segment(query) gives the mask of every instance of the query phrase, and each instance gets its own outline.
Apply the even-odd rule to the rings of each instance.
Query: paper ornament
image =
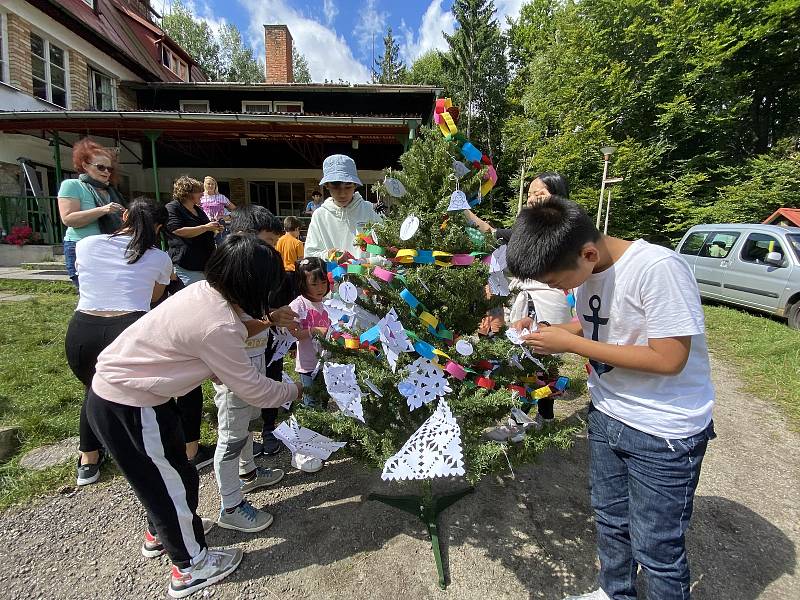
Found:
[[[409,215],[403,222],[400,229],[400,240],[406,241],[410,239],[414,236],[418,229],[420,224],[419,218],[414,215]]]
[[[450,201],[448,206],[447,211],[456,211],[468,209],[470,208],[470,206],[465,193],[460,190],[456,190],[451,194]]]
[[[363,383],[378,397],[383,397],[383,395],[379,388],[369,379],[364,379]]]
[[[517,330],[511,327],[506,329],[505,334],[507,338],[511,342],[516,345],[522,345],[524,342],[523,337],[531,333],[531,332],[528,328],[524,328],[521,330]]]
[[[272,344],[273,354],[267,366],[268,366],[284,358],[284,357],[297,341],[297,339],[285,328],[276,328],[272,334]]]
[[[371,277],[367,277],[367,281],[371,287],[373,287],[376,291],[380,291],[381,289],[380,284],[375,279]]]
[[[493,251],[490,258],[489,269],[489,273],[503,272],[507,267],[507,245],[503,244]]]
[[[396,372],[397,360],[401,352],[409,352],[413,351],[413,346],[406,333],[402,324],[398,319],[397,314],[393,308],[392,308],[383,319],[379,320],[378,327],[383,350],[387,360],[392,368],[392,372]]]
[[[326,363],[323,367],[323,377],[329,394],[334,400],[344,415],[352,417],[364,422],[362,402],[362,393],[356,381],[354,365],[343,365],[335,363]]]
[[[393,197],[398,198],[402,197],[406,195],[406,190],[403,184],[399,180],[392,178],[387,177],[384,182],[384,186],[389,194]]]
[[[461,178],[470,173],[470,169],[462,161],[453,160],[452,166],[455,174],[457,178]]]
[[[282,382],[284,383],[295,384],[295,382],[284,370],[282,373]],[[293,401],[290,400],[280,406],[286,410],[290,410]]]
[[[338,293],[341,299],[345,302],[351,304],[355,302],[358,296],[358,289],[353,283],[349,282],[345,282],[340,285],[338,289]]]
[[[282,423],[273,431],[274,436],[279,439],[290,449],[293,454],[297,453],[313,456],[321,460],[327,460],[333,452],[345,446],[346,442],[337,442],[310,429],[300,426],[293,415],[289,420]]]
[[[441,398],[435,411],[407,441],[400,450],[385,463],[382,475],[382,480],[415,480],[464,475],[463,456],[460,435],[460,429],[446,401]]]
[[[465,339],[460,339],[455,343],[455,348],[458,353],[464,356],[470,356],[474,351],[473,347],[471,343]]]
[[[488,283],[492,294],[498,296],[505,297],[510,295],[509,282],[501,270],[497,272],[490,273]]]
[[[346,321],[353,317],[354,313],[354,306],[346,303],[339,299],[333,298],[323,301],[323,306],[331,320],[331,321],[335,323],[342,320],[344,316],[347,317]]]
[[[447,393],[452,391],[442,370],[428,358],[420,357],[408,366],[408,376],[397,386],[400,393],[405,396],[410,410],[414,410],[433,401],[438,397],[443,397]]]

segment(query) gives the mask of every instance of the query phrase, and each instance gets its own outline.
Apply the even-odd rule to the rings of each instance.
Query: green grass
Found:
[[[709,347],[714,356],[738,368],[738,376],[744,383],[747,391],[760,398],[773,401],[784,410],[793,429],[800,430],[800,331],[790,329],[785,323],[772,318],[717,305],[706,305],[705,309],[707,332]]]

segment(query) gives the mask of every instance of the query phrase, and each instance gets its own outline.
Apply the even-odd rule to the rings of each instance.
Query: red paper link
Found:
[[[528,392],[524,386],[514,385],[512,384],[507,387],[511,390],[516,391],[520,396],[524,397],[527,396]]]
[[[494,389],[495,385],[495,381],[486,377],[480,376],[474,381],[476,385],[484,388],[490,390]]]
[[[482,360],[476,363],[475,363],[473,367],[475,370],[479,370],[483,371],[488,370],[493,370],[495,365],[486,360]]]

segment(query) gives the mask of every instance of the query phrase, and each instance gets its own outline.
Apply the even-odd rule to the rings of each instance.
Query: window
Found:
[[[275,101],[274,104],[274,112],[291,113],[303,113],[303,102],[279,102]]]
[[[36,34],[30,33],[31,51],[33,95],[37,97],[63,107],[67,107],[66,55],[63,49]]]
[[[746,262],[751,262],[759,264],[766,264],[765,260],[767,255],[771,252],[776,252],[784,256],[785,254],[780,244],[776,238],[767,234],[759,233],[751,233],[746,240],[741,253],[741,259]]]
[[[0,15],[0,81],[8,82],[9,78],[8,73],[8,63],[7,56],[8,58],[7,18],[5,12]]]
[[[95,0],[83,0],[85,4],[87,4],[90,8],[94,9],[95,7]]]
[[[180,112],[199,113],[209,113],[210,111],[209,100],[180,100]]]
[[[272,112],[272,102],[262,102],[242,101],[242,113],[267,113]]]
[[[703,247],[699,255],[702,257],[719,258],[723,258],[727,257],[737,240],[740,234],[736,232],[717,232],[710,236]]]
[[[105,110],[112,110],[116,109],[116,88],[114,80],[109,76],[91,68],[89,70],[89,86],[90,98],[93,109],[102,111]]]
[[[249,183],[250,203],[262,205],[278,216],[283,217],[291,215],[302,216],[307,202],[304,183],[298,182],[254,181]]]
[[[790,245],[793,249],[799,261],[800,259],[800,234],[787,234],[787,239]]]
[[[179,76],[180,79],[187,82],[189,81],[189,69],[188,64],[184,61],[174,52],[165,45],[162,45],[162,64],[172,72]]]
[[[681,254],[692,255],[697,255],[703,244],[708,233],[706,232],[697,232],[690,235],[682,245],[679,251]]]

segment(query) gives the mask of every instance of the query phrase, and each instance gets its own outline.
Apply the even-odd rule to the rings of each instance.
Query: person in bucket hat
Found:
[[[357,233],[365,231],[367,224],[381,222],[383,218],[376,213],[372,204],[364,199],[355,189],[362,184],[354,160],[347,155],[337,154],[326,158],[323,163],[323,176],[320,182],[329,195],[320,208],[313,212],[306,239],[305,250],[305,257],[318,257],[326,260],[332,250],[346,251],[359,258],[362,250],[354,244]]]

